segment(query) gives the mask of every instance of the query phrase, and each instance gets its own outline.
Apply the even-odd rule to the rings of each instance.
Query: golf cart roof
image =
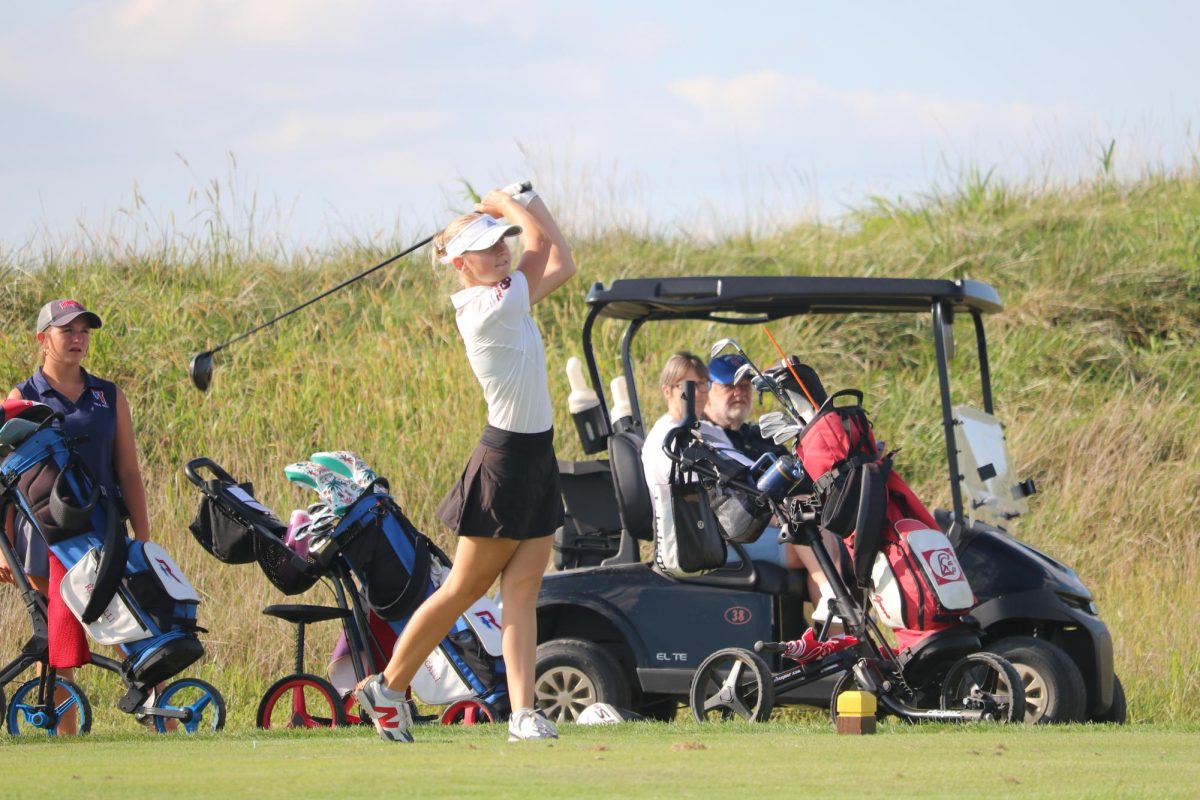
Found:
[[[999,294],[990,285],[970,280],[944,280],[856,277],[710,277],[619,279],[607,288],[596,282],[586,296],[593,315],[614,319],[691,319],[741,323],[763,322],[800,314],[872,312],[928,312],[937,300],[948,304],[955,311],[990,313],[1003,310]]]

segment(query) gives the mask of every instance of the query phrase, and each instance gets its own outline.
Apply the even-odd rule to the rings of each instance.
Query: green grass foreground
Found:
[[[563,726],[559,741],[510,744],[499,726],[420,728],[415,745],[388,745],[368,730],[287,734],[231,733],[165,740],[144,734],[92,736],[87,742],[0,738],[6,798],[84,797],[159,798],[167,794],[201,798],[555,797],[768,797],[773,795],[823,797],[1160,797],[1193,796],[1200,773],[1195,726],[1077,726],[1054,729],[885,725],[875,737],[838,737],[827,722],[705,725],[689,722],[594,727]]]

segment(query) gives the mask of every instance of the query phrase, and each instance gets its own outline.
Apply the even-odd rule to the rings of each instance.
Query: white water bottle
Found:
[[[632,410],[625,376],[619,376],[611,381],[610,386],[611,394],[613,399],[610,411],[610,421],[614,431],[627,431],[633,427]]]
[[[598,396],[584,378],[582,363],[579,358],[573,356],[567,360],[566,371],[571,390],[568,399],[568,408],[574,420],[585,454],[596,454],[606,448],[607,427]]]

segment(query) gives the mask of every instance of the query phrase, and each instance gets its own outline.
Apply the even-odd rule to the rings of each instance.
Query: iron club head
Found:
[[[189,367],[189,374],[195,387],[205,393],[211,384],[213,364],[213,351],[204,351],[192,357]]]
[[[732,347],[740,353],[741,349],[740,345],[732,338],[723,338],[714,343],[710,350],[710,359],[715,358],[726,349]]]

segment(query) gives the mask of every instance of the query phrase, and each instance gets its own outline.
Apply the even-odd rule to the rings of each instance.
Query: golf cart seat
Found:
[[[612,434],[609,439],[608,450],[613,486],[617,501],[618,512],[624,529],[636,540],[652,541],[654,537],[654,517],[649,488],[646,481],[641,455],[644,439],[639,435],[626,431]]]
[[[609,439],[609,463],[617,508],[625,533],[622,537],[621,548],[617,555],[602,563],[607,564],[631,563],[638,560],[636,553],[636,541],[654,541],[654,513],[641,455],[644,439],[639,435],[626,431],[612,434]],[[754,560],[753,589],[770,594],[788,594],[801,595],[806,592],[806,573],[801,570],[790,570],[772,563]],[[682,580],[720,585],[727,579],[723,569],[709,575]],[[741,555],[732,548],[728,559],[731,566],[741,566]]]

